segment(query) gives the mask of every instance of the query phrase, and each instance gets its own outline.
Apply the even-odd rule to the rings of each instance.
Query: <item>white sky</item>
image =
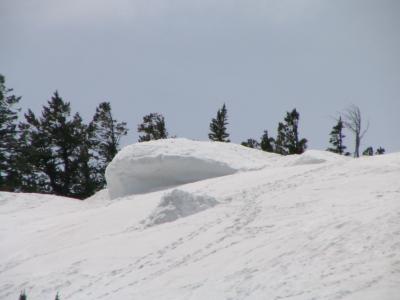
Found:
[[[329,133],[334,123],[332,118],[351,104],[359,105],[365,119],[370,121],[370,127],[362,146],[382,146],[391,152],[400,150],[400,0],[341,0],[333,1],[311,0],[249,0],[245,1],[129,0],[70,0],[66,1],[46,0],[0,0],[0,72],[6,76],[7,86],[14,88],[16,94],[23,96],[22,105],[24,109],[31,108],[37,112],[57,88],[64,99],[71,102],[73,111],[78,111],[87,119],[93,115],[96,105],[103,100],[111,101],[117,119],[127,121],[131,130],[124,143],[137,141],[136,127],[143,115],[153,111],[165,114],[169,132],[178,136],[205,140],[207,136],[209,122],[223,102],[227,104],[230,120],[229,131],[234,142],[260,137],[264,129],[275,135],[277,123],[282,120],[286,111],[296,107],[301,115],[301,135],[309,139],[310,148],[325,149],[328,145]],[[346,142],[351,145],[349,132]]]

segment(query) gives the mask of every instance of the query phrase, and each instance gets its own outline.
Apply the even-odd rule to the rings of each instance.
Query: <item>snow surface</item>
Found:
[[[240,146],[193,142],[199,157],[214,147],[217,160],[238,171],[229,175],[206,179],[158,191],[110,199],[105,190],[86,201],[44,195],[0,193],[0,299],[17,299],[20,290],[25,289],[30,299],[53,299],[57,290],[63,299],[264,299],[318,300],[327,299],[392,300],[399,299],[400,291],[400,153],[354,159],[319,151],[309,151],[299,156],[283,157],[261,153]],[[224,151],[230,148],[249,153],[235,156],[233,149],[224,159]],[[181,149],[174,150],[171,141],[164,141],[171,152],[180,153]],[[127,150],[123,150],[119,157],[127,155]],[[156,149],[148,155],[158,156]],[[161,175],[154,173],[158,181]]]

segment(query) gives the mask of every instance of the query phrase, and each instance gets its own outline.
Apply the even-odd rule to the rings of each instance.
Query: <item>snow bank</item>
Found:
[[[106,172],[107,184],[111,198],[115,198],[132,194],[137,194],[160,190],[170,187],[216,177],[232,174],[239,171],[258,170],[270,164],[279,156],[248,148],[235,144],[214,142],[194,141],[178,138],[180,139],[167,139],[133,144],[122,149],[108,166]]]
[[[218,201],[213,197],[205,195],[195,195],[191,193],[181,190],[175,189],[168,193],[163,196],[160,203],[145,222],[146,227],[149,227],[160,224],[174,221],[180,218],[186,217],[205,210],[214,206],[218,204]]]

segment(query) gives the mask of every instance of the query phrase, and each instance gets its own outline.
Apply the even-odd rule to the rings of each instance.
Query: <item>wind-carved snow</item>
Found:
[[[233,174],[239,171],[257,170],[269,165],[277,155],[243,147],[243,146],[229,143],[193,141],[180,138],[137,143],[123,148],[108,166],[106,172],[107,185],[111,199],[133,194],[138,194],[160,190],[184,184],[221,176]]]
[[[159,205],[155,209],[149,217],[145,222],[145,226],[148,227],[174,221],[180,218],[186,217],[205,210],[214,206],[218,204],[218,201],[213,197],[205,195],[195,195],[191,193],[181,190],[175,189],[170,192],[165,194],[162,198]]]

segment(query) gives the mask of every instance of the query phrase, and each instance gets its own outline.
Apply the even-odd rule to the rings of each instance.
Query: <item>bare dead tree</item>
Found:
[[[344,115],[345,118],[344,123],[346,128],[347,128],[354,134],[355,138],[355,146],[354,157],[359,157],[359,150],[362,138],[363,138],[369,127],[369,122],[364,130],[362,128],[362,121],[361,114],[360,110],[358,106],[353,105],[346,109]]]

